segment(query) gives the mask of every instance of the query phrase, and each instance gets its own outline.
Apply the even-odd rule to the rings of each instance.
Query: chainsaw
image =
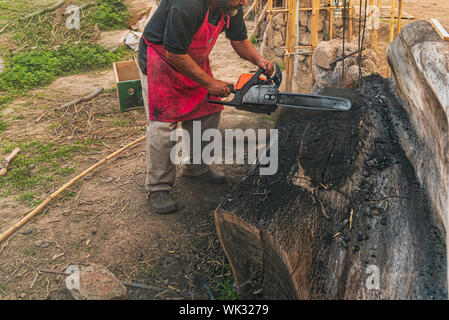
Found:
[[[351,109],[351,102],[347,99],[325,96],[309,94],[287,93],[277,91],[282,82],[282,74],[279,66],[276,64],[276,70],[273,76],[268,79],[261,77],[264,70],[260,69],[254,74],[245,74],[241,75],[236,85],[231,84],[229,87],[234,95],[233,99],[228,101],[214,100],[208,93],[207,98],[207,102],[217,104],[232,106],[239,110],[243,110],[255,113],[260,113],[269,115],[276,110],[278,106],[299,109],[306,109],[334,111],[347,111]]]

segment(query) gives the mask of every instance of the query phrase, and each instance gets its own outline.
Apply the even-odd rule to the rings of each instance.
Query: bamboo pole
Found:
[[[395,30],[395,25],[394,27],[395,21],[395,0],[392,0],[391,9],[390,29],[390,34],[389,43],[390,43],[394,40]]]
[[[374,0],[370,0],[369,3],[370,10],[369,10],[371,18],[370,18],[372,22],[373,30],[374,31],[370,32],[370,45],[372,49],[373,49],[375,45],[375,41],[374,30],[375,30],[374,25],[374,17],[373,19],[374,11],[373,9],[374,5]]]
[[[395,30],[395,25],[394,27],[395,19],[395,0],[392,0],[391,8],[391,12],[390,29],[390,34],[389,43],[390,43],[394,40]],[[388,78],[391,74],[391,69],[392,68],[388,67],[387,74]]]
[[[375,29],[374,32],[374,49],[377,50],[378,48],[378,43],[379,29]],[[378,19],[380,19],[381,13],[381,0],[377,0],[378,15]]]
[[[287,46],[287,50],[289,54],[285,56],[287,64],[287,80],[286,89],[288,93],[292,90],[292,86],[294,70],[294,62],[295,56],[290,54],[295,51],[296,33],[296,28],[297,6],[297,0],[288,0],[289,10],[288,23],[287,28],[288,32],[286,37],[288,41]]]
[[[329,40],[332,40],[333,38],[333,25],[334,15],[334,11],[335,10],[331,9],[329,11]],[[330,0],[330,6],[331,8],[333,4],[333,0]]]
[[[244,21],[246,18],[253,9],[254,9],[255,12],[255,7],[258,1],[259,0],[254,0],[253,4],[250,7],[246,12],[243,17]]]
[[[268,22],[272,20],[273,4],[273,0],[268,0],[267,5],[267,10],[269,13],[268,18]]]
[[[402,16],[403,0],[399,0],[398,17],[398,33],[400,33],[402,28],[402,20],[401,22]]]
[[[311,27],[312,27],[311,34],[311,42],[312,50],[313,52],[316,48],[318,44],[318,33],[319,13],[319,8],[320,4],[319,0],[312,0],[312,18]],[[313,72],[312,71],[312,55],[310,55],[309,58],[309,73]]]
[[[352,43],[353,37],[353,19],[352,0],[349,0],[348,6],[349,6],[348,10],[349,20],[349,39]]]
[[[110,160],[119,154],[140,142],[146,138],[146,136],[143,136],[118,150],[92,166],[68,182],[55,192],[52,194],[39,205],[13,226],[0,236],[0,244],[4,241],[9,237],[16,231],[28,222],[42,210],[46,205],[76,182],[89,173],[106,162]]]

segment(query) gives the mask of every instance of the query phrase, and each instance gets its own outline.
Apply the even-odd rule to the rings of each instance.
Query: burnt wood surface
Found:
[[[440,221],[430,212],[428,197],[416,178],[415,173],[398,140],[395,128],[400,123],[402,128],[412,131],[407,115],[393,93],[390,82],[377,75],[363,79],[361,89],[326,89],[321,94],[351,99],[353,106],[350,112],[282,111],[278,121],[279,135],[279,170],[273,176],[260,176],[257,163],[248,174],[227,196],[215,212],[216,227],[221,242],[230,262],[236,281],[240,299],[447,299],[445,233]],[[379,270],[380,285],[378,290],[369,286],[371,267]]]

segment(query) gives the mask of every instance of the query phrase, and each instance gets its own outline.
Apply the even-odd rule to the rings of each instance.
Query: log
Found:
[[[399,35],[387,49],[387,58],[391,68],[396,90],[400,97],[411,121],[410,126],[415,127],[416,135],[411,135],[404,129],[398,125],[399,137],[420,181],[430,198],[432,211],[445,225],[447,234],[449,226],[449,89],[449,42],[443,41],[428,21],[418,21],[405,25]]]
[[[342,113],[282,110],[278,124],[278,170],[276,174],[261,176],[259,172],[260,164],[256,164],[247,175],[226,197],[214,213],[217,233],[232,268],[240,299],[447,299],[446,254],[444,239],[444,227],[432,213],[429,197],[420,184],[399,140],[396,128],[397,124],[410,124],[407,114],[392,90],[391,81],[376,75],[363,79],[361,89],[326,89],[320,94],[349,98],[354,105],[351,111]],[[409,133],[413,135],[413,127],[408,126]]]

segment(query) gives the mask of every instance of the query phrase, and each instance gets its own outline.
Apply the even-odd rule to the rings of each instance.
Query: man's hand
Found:
[[[274,67],[273,63],[263,58],[248,39],[241,41],[232,41],[231,39],[231,44],[234,49],[240,57],[252,63],[260,68],[264,69],[264,73],[267,77],[271,77],[274,71]]]
[[[274,64],[271,62],[262,58],[257,61],[257,66],[260,68],[264,69],[264,75],[268,77],[271,77],[274,71]]]
[[[228,85],[231,84],[220,80],[216,80],[214,79],[208,83],[205,87],[206,88],[210,95],[220,97],[226,97],[230,95],[231,91],[231,90]]]

